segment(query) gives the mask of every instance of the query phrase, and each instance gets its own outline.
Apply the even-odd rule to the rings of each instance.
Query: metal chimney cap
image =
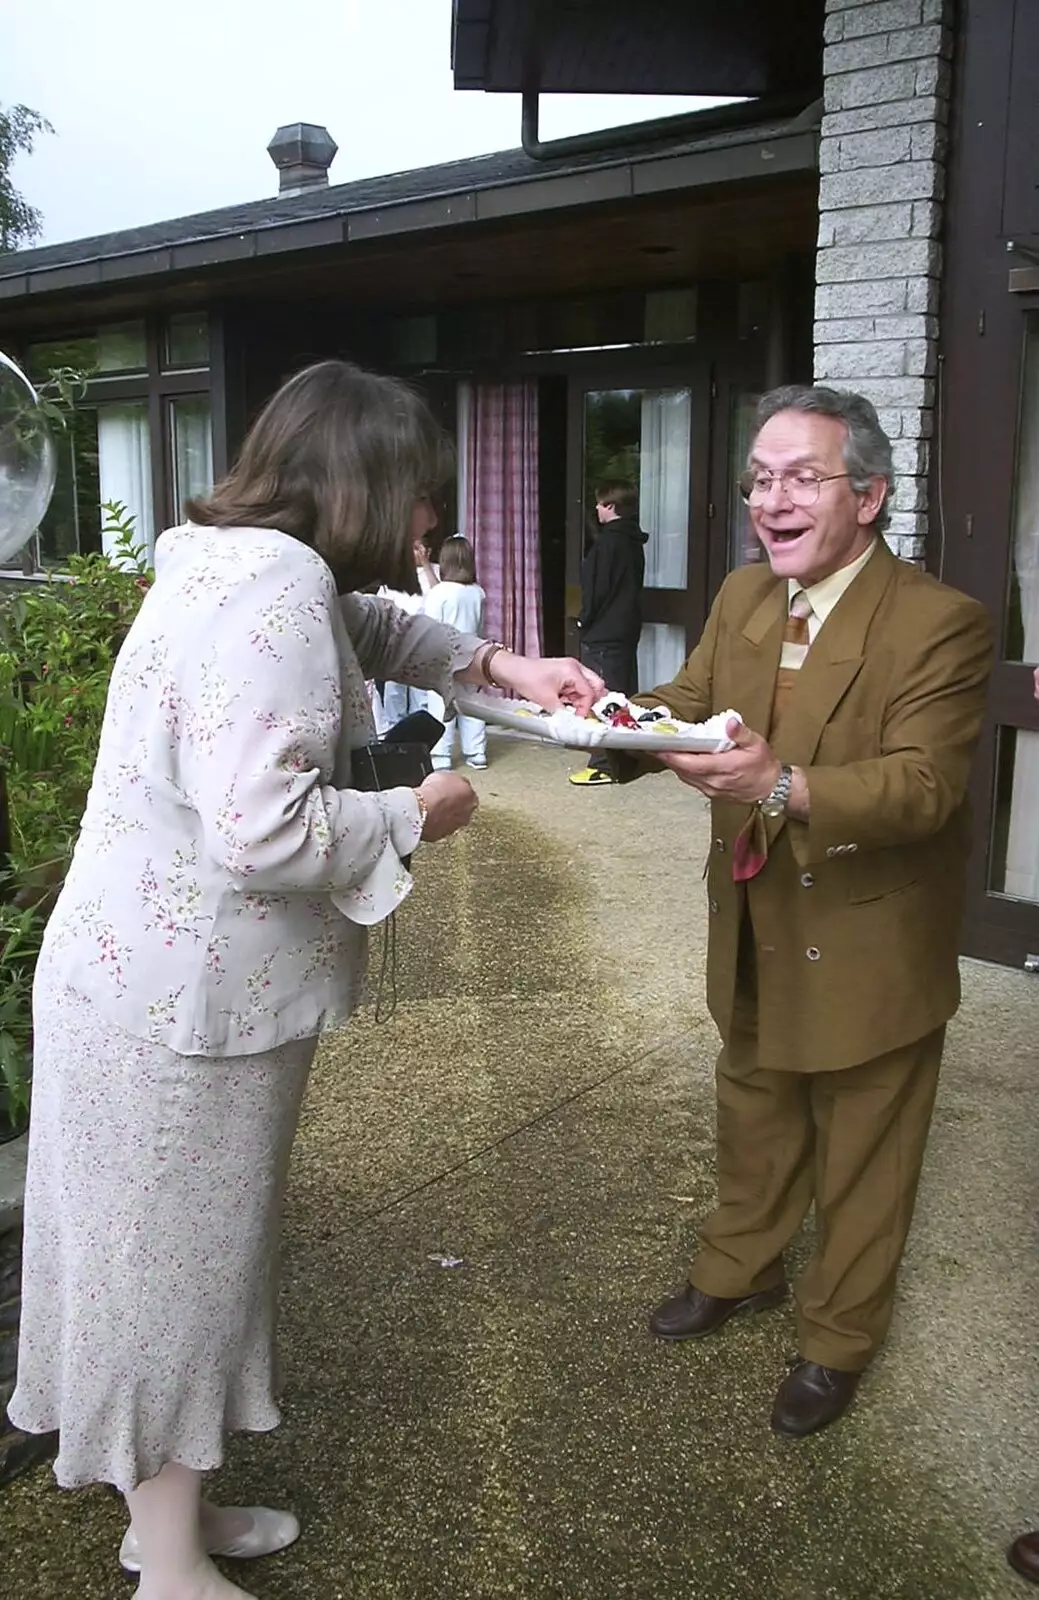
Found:
[[[338,150],[338,146],[324,126],[301,122],[297,122],[279,127],[267,147],[271,159],[279,169],[305,167],[327,172]]]

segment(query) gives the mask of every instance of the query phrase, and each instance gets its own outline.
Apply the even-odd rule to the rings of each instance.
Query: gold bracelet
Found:
[[[499,652],[512,653],[507,645],[499,641],[491,641],[485,651],[480,664],[481,672],[488,686],[500,689],[505,687],[490,674],[490,663]]]

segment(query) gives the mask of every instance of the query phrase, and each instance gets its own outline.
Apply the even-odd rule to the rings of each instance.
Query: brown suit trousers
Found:
[[[756,997],[745,966],[729,1038],[717,1062],[717,1155],[718,1205],[700,1230],[700,1250],[690,1272],[690,1283],[710,1294],[734,1298],[772,1287],[784,1280],[783,1252],[815,1203],[816,1239],[810,1264],[795,1288],[801,1358],[848,1372],[864,1369],[882,1343],[891,1319],[897,1272],[908,1235],[937,1086],[945,1032],[944,1025],[916,1041],[847,1070],[808,1074],[760,1069],[757,1064]]]

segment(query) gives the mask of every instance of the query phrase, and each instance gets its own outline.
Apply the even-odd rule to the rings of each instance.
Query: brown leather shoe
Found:
[[[719,1328],[731,1317],[739,1312],[765,1310],[779,1305],[786,1296],[786,1284],[743,1297],[727,1298],[710,1295],[689,1284],[682,1292],[663,1301],[652,1313],[649,1320],[650,1331],[657,1337],[672,1341],[709,1336]]]
[[[824,1427],[838,1419],[849,1406],[854,1396],[861,1373],[836,1370],[810,1361],[802,1361],[789,1373],[777,1392],[771,1419],[772,1429],[779,1433],[802,1438]]]
[[[1008,1548],[1007,1555],[1008,1562],[1017,1573],[1033,1582],[1039,1583],[1039,1531],[1032,1531],[1022,1535]]]

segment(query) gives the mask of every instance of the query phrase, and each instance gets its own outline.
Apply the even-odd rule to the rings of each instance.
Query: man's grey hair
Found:
[[[871,479],[882,477],[887,483],[887,494],[873,525],[879,534],[889,525],[894,487],[894,473],[891,442],[881,426],[875,408],[865,396],[854,392],[821,386],[787,385],[769,391],[759,401],[755,421],[755,436],[769,419],[782,412],[792,411],[836,418],[845,424],[846,434],[843,449],[843,458],[852,489],[858,494],[869,489]]]

